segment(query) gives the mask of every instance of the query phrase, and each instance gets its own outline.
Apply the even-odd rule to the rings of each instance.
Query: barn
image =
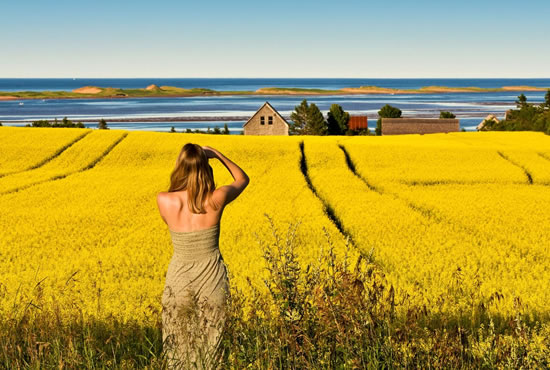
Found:
[[[266,101],[250,119],[243,125],[244,135],[289,135],[289,123],[277,112],[275,108]]]
[[[460,128],[459,121],[458,119],[438,119],[416,118],[382,118],[382,135],[409,134],[445,133],[452,132],[458,132]]]
[[[353,130],[369,129],[368,128],[368,121],[367,116],[350,116],[350,118],[348,124],[348,129]]]

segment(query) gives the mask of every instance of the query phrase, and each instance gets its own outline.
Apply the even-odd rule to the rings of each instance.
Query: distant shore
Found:
[[[86,86],[70,91],[32,91],[0,92],[0,101],[38,99],[99,99],[114,98],[181,97],[242,95],[255,96],[284,95],[310,95],[314,96],[329,95],[353,95],[376,94],[392,95],[401,94],[468,93],[500,92],[545,91],[550,88],[530,86],[505,86],[498,88],[461,87],[431,86],[422,87],[418,89],[396,89],[373,86],[367,86],[343,88],[334,90],[326,89],[297,88],[287,87],[267,87],[258,89],[254,91],[220,91],[209,89],[197,88],[187,89],[169,86],[161,86],[152,85],[141,89],[122,89],[109,87]]]

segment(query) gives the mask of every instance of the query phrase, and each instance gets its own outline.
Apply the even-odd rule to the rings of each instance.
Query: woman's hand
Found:
[[[208,146],[202,146],[202,148],[205,152],[205,155],[206,153],[208,159],[212,158],[216,158],[218,157],[216,149],[212,148]]]

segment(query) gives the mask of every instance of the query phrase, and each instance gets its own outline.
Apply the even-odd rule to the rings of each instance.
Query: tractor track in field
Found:
[[[517,162],[513,160],[506,155],[500,151],[497,151],[497,152],[499,156],[513,165],[523,170],[525,175],[526,175],[528,184],[532,185],[533,183],[533,178],[529,171],[524,166]]]
[[[303,175],[308,187],[313,194],[321,203],[326,214],[329,219],[336,227],[343,237],[348,240],[351,246],[356,249],[356,244],[351,234],[347,231],[342,222],[336,215],[333,208],[327,200],[320,196],[316,188],[312,183],[308,173],[308,169],[307,162],[304,149],[304,143],[302,140],[299,144],[300,154],[301,152],[300,161],[300,169]]]
[[[544,159],[548,161],[550,161],[550,155],[548,155],[542,152],[538,152],[537,154]]]
[[[66,144],[57,150],[53,154],[34,165],[22,170],[11,172],[3,174],[0,174],[0,178],[11,175],[32,170],[39,168],[43,166],[56,158],[60,155],[66,150],[92,132],[91,130],[79,136],[70,142]]]
[[[78,170],[54,176],[46,180],[30,184],[17,188],[1,193],[0,195],[8,194],[25,190],[37,185],[65,178],[73,174],[84,172],[93,168],[111,152],[121,141],[127,137],[128,133],[123,133],[121,136],[105,149],[101,155],[85,166]]]
[[[373,187],[377,193],[381,195],[388,195],[399,201],[403,202],[411,209],[417,212],[428,220],[436,221],[438,223],[444,223],[451,226],[458,227],[462,232],[479,236],[483,233],[476,229],[455,221],[445,216],[439,214],[439,212],[435,209],[422,206],[415,203],[401,196],[397,193],[393,192],[382,191],[379,187],[374,185],[356,171],[354,163],[349,154],[343,145],[339,144],[340,149],[343,151],[346,157],[346,162],[350,171],[362,181],[363,181],[371,191]],[[502,238],[496,238],[497,241],[505,245],[508,245],[516,250],[519,248],[514,243]]]
[[[433,219],[438,222],[443,221],[443,218],[437,214],[434,210],[421,206],[412,202],[401,197],[397,193],[384,191],[379,187],[373,184],[360,174],[358,173],[351,157],[343,145],[339,143],[339,147],[344,154],[348,168],[355,176],[359,179],[371,190],[381,195],[387,195],[391,196],[395,199],[405,203],[408,207],[426,217]]]

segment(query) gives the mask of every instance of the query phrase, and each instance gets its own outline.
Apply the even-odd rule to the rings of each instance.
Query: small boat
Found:
[[[19,102],[20,107],[21,105],[25,105],[24,104],[23,102]]]

